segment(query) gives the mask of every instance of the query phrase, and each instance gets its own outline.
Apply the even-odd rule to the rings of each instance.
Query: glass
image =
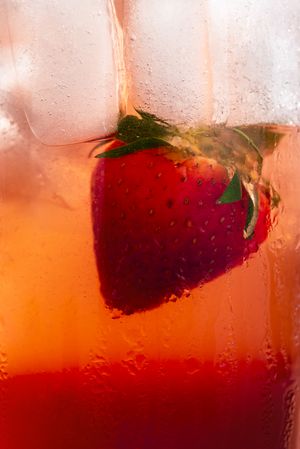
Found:
[[[10,0],[0,4],[1,31],[0,192],[0,449],[298,449],[298,440],[299,286],[300,164],[299,101],[299,3],[236,0],[203,2],[182,0],[130,0],[116,3],[119,24],[111,1],[66,2]],[[144,149],[114,158],[95,159],[96,154],[119,151],[125,141],[127,151]]]

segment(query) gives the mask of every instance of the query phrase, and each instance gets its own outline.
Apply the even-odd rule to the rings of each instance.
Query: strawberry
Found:
[[[252,238],[246,239],[244,233],[250,197],[242,186],[241,200],[222,205],[218,201],[230,183],[227,171],[222,165],[211,159],[200,157],[180,158],[177,162],[161,148],[154,148],[132,153],[122,157],[99,159],[94,172],[92,182],[92,212],[94,236],[94,245],[102,293],[108,307],[117,309],[126,314],[152,309],[174,297],[180,297],[186,290],[190,290],[211,280],[240,264],[258,250],[260,244],[266,239],[269,225],[269,198],[259,189],[259,205],[258,216]],[[123,144],[116,140],[111,149]]]

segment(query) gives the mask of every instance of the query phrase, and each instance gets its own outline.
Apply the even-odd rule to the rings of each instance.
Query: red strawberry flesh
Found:
[[[267,236],[269,215],[269,200],[260,192],[260,211],[253,238],[246,240],[243,235],[247,215],[249,196],[243,188],[242,200],[228,204],[217,204],[229,182],[228,174],[225,168],[210,160],[199,158],[190,158],[177,163],[162,154],[159,148],[139,152],[117,158],[100,159],[95,169],[92,182],[92,212],[94,232],[94,245],[102,293],[109,308],[117,308],[125,314],[151,309],[168,300],[173,296],[180,297],[183,293],[217,277],[242,262],[255,252]],[[117,141],[113,147],[120,145]]]

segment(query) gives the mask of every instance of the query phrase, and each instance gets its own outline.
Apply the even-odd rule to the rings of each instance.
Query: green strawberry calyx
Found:
[[[262,171],[264,155],[275,148],[283,135],[270,129],[256,126],[231,127],[219,126],[205,126],[183,130],[145,111],[136,110],[138,115],[126,115],[119,120],[117,131],[111,138],[102,140],[95,146],[94,151],[106,144],[111,140],[118,139],[125,144],[109,151],[104,151],[96,155],[97,158],[118,158],[147,149],[165,148],[166,153],[177,153],[178,157],[187,159],[189,157],[202,157],[212,159],[226,168],[231,180],[217,203],[222,205],[242,200],[242,185],[247,192],[249,198],[247,216],[244,232],[244,236],[247,240],[253,236],[259,212],[259,188],[263,188],[270,195],[272,207],[277,207],[280,200],[279,196],[270,183],[262,178]]]

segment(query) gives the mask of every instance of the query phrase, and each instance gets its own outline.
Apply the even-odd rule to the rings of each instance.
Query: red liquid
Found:
[[[141,360],[142,364],[139,369],[118,364],[107,365],[87,372],[72,370],[61,373],[52,373],[25,375],[8,379],[5,386],[6,394],[5,412],[0,435],[0,449],[285,449],[290,432],[289,424],[293,418],[293,410],[295,386],[292,380],[290,370],[279,361],[269,369],[263,361],[237,362],[235,366],[227,364],[218,367],[210,362],[202,364],[193,359],[188,362],[170,361],[156,361],[148,362]]]

